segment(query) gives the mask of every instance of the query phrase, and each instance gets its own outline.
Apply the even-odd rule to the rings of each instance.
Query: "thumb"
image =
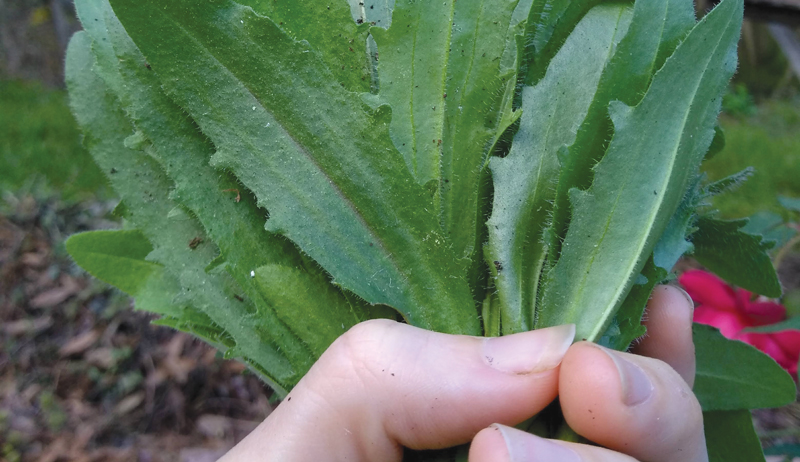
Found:
[[[415,449],[437,449],[468,442],[482,429],[495,422],[514,425],[537,413],[556,397],[558,386],[558,367],[574,336],[574,325],[562,326],[495,338],[482,338],[441,334],[386,320],[374,320],[357,325],[336,341],[260,428],[251,435],[265,449],[259,453],[262,459],[267,452],[277,460],[400,460],[403,446]]]

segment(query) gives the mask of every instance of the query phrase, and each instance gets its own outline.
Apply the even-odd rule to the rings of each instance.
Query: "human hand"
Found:
[[[221,460],[225,461],[401,461],[403,446],[415,449],[445,448],[472,441],[469,462],[533,461],[552,462],[629,462],[637,460],[652,462],[707,462],[701,409],[691,390],[695,372],[691,302],[680,289],[662,285],[654,290],[647,312],[648,335],[634,349],[637,354],[614,352],[586,342],[571,345],[575,327],[561,326],[492,339],[440,334],[385,320],[373,320],[355,326],[334,343],[273,413],[255,430]],[[558,395],[567,424],[577,433],[605,447],[548,440],[511,428],[540,411]]]

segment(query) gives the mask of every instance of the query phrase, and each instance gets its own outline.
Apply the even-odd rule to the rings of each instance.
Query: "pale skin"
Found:
[[[683,291],[666,285],[655,288],[645,319],[649,334],[629,353],[612,352],[586,342],[572,344],[573,326],[564,326],[512,335],[498,340],[440,334],[385,320],[369,321],[355,326],[333,344],[274,412],[221,461],[401,461],[403,446],[418,449],[437,449],[470,442],[469,462],[707,462],[701,409],[691,390],[695,373],[695,357],[691,334],[692,304]],[[509,428],[538,413],[557,396],[570,428],[599,446],[548,440]]]

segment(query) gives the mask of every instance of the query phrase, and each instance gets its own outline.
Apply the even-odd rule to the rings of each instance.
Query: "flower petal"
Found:
[[[745,319],[737,313],[733,312],[718,310],[713,307],[702,305],[695,309],[693,321],[698,323],[710,325],[719,329],[723,336],[730,339],[735,339],[742,329],[749,327]]]
[[[738,303],[736,292],[722,280],[716,276],[708,272],[700,270],[691,270],[684,273],[680,276],[679,281],[695,302],[721,310],[733,312],[736,311]]]
[[[748,302],[743,308],[744,315],[753,322],[752,326],[760,326],[778,323],[782,321],[786,318],[786,311],[785,307],[777,303],[771,302]]]

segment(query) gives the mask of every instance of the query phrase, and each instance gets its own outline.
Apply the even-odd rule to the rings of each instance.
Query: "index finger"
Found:
[[[695,351],[692,334],[693,303],[688,294],[678,287],[662,285],[655,288],[648,303],[643,323],[647,328],[647,332],[640,342],[631,349],[633,353],[661,360],[668,364],[680,374],[689,386],[693,386],[696,365],[695,356]]]

